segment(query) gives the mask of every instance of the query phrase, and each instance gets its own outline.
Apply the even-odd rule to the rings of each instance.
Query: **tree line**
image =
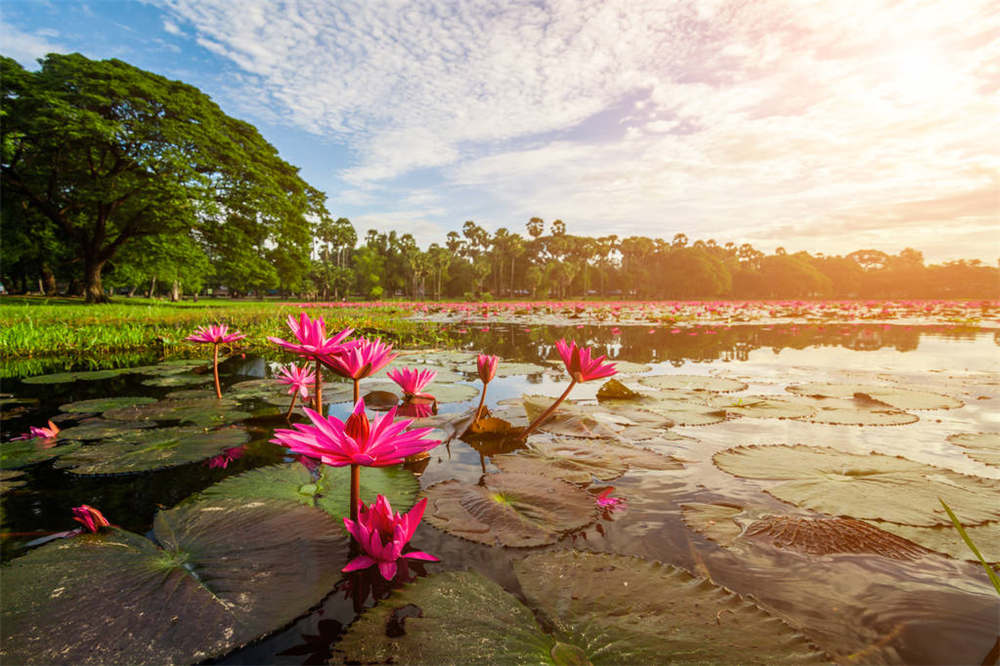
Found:
[[[14,60],[0,56],[2,171],[0,274],[7,291],[80,294],[92,302],[106,301],[111,290],[148,295],[217,292],[322,299],[633,298],[996,298],[1000,293],[1000,269],[972,260],[926,266],[921,253],[909,247],[894,255],[867,249],[839,255],[778,250],[768,255],[749,244],[694,240],[679,232],[670,239],[609,235],[597,238],[570,234],[564,221],[527,220],[524,235],[502,227],[491,233],[473,221],[422,250],[411,234],[370,230],[361,239],[348,218],[334,219],[325,207],[325,195],[305,182],[252,125],[229,117],[200,90],[115,60],[92,61],[79,54],[48,55],[37,72],[26,71]]]

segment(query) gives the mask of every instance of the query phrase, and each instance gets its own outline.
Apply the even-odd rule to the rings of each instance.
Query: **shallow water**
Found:
[[[739,394],[785,394],[787,384],[802,382],[893,383],[953,396],[965,403],[960,408],[917,411],[919,422],[900,426],[846,426],[788,420],[740,418],[704,426],[676,426],[672,430],[691,439],[647,445],[684,461],[683,470],[630,472],[611,482],[628,506],[551,546],[631,555],[671,563],[756,599],[760,605],[795,627],[838,661],[861,663],[980,663],[998,636],[1000,604],[980,565],[934,553],[909,562],[858,554],[812,556],[749,544],[740,553],[721,547],[685,524],[681,505],[696,503],[734,504],[784,513],[804,513],[764,492],[775,482],[736,478],[713,465],[712,455],[730,447],[753,444],[798,443],[863,454],[873,451],[989,479],[1000,480],[1000,470],[972,460],[944,439],[952,433],[1000,430],[1000,340],[994,330],[931,326],[789,324],[703,328],[672,332],[670,328],[625,327],[616,336],[609,327],[532,327],[501,325],[468,333],[468,348],[520,361],[555,359],[553,341],[569,337],[618,359],[651,365],[644,374],[720,375],[744,381],[750,386]],[[73,527],[69,508],[84,503],[99,507],[114,523],[142,534],[150,529],[154,513],[230,475],[287,459],[282,450],[268,442],[274,422],[255,425],[247,453],[223,470],[195,464],[139,475],[91,478],[66,473],[44,463],[26,469],[25,486],[4,494],[3,558],[16,558],[38,536]],[[229,664],[319,663],[338,634],[374,597],[338,588],[319,607],[287,628],[219,660]],[[59,414],[59,404],[105,395],[164,395],[174,389],[142,386],[137,375],[108,380],[39,386],[5,380],[3,390],[21,398],[38,398],[38,406],[24,413],[5,410],[4,439]],[[443,562],[413,567],[418,573],[473,568],[512,590],[517,590],[511,563],[538,549],[507,549],[468,542],[423,524],[412,541],[414,548],[436,554]],[[422,488],[452,478],[473,482],[496,467],[467,443],[457,440],[435,449],[420,479]],[[564,374],[546,373],[496,378],[487,392],[489,406],[527,394],[558,395],[565,386]],[[232,359],[225,365],[224,384],[266,375],[268,364],[262,359]],[[601,382],[579,385],[571,397],[581,400],[593,399]],[[475,401],[442,405],[442,412],[459,412],[475,406]],[[348,404],[331,405],[332,414],[346,415]],[[376,583],[373,594],[384,596],[389,586]],[[468,381],[475,386],[473,362]],[[985,553],[994,562],[1000,553]]]

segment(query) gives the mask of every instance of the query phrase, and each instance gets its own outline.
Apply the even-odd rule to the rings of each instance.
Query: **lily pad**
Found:
[[[77,442],[62,442],[58,440],[34,438],[36,439],[12,441],[0,443],[0,469],[16,469],[55,458],[73,452],[81,445]]]
[[[604,400],[613,399],[624,400],[632,400],[640,398],[641,394],[629,388],[616,379],[610,379],[599,388],[597,394],[597,400]]]
[[[609,360],[615,364],[616,374],[621,375],[641,374],[649,371],[653,368],[649,365],[627,361],[613,360]]]
[[[141,382],[143,386],[158,387],[165,387],[186,386],[190,385],[211,383],[213,381],[211,376],[186,373],[172,374],[156,376]]]
[[[74,413],[99,413],[113,409],[153,403],[156,402],[156,398],[137,396],[129,397],[110,397],[79,401],[60,406],[60,411]]]
[[[767,492],[780,499],[805,508],[829,514],[923,526],[951,524],[938,499],[942,497],[971,525],[1000,519],[1000,507],[995,500],[1000,490],[1000,481],[968,476],[902,458],[873,453],[858,455],[827,448],[782,445],[737,447],[715,454],[714,462],[720,468],[739,477],[780,481],[777,485],[767,488]]]
[[[92,381],[103,380],[115,377],[122,373],[115,370],[100,370],[96,371],[83,371],[56,373],[23,378],[22,381],[27,384],[46,384],[69,383],[80,381]]]
[[[496,377],[502,377],[523,376],[539,374],[555,370],[552,366],[544,365],[539,365],[534,363],[514,362],[501,360],[497,366]],[[475,371],[474,366],[471,370]]]
[[[440,403],[466,402],[478,398],[481,392],[481,387],[469,384],[457,383],[438,383],[436,382],[427,387],[426,393],[433,395],[436,400]]]
[[[1000,432],[987,432],[983,433],[963,433],[950,435],[946,441],[963,448],[965,453],[969,458],[993,467],[1000,467]]]
[[[150,663],[193,663],[223,655],[292,621],[329,593],[347,556],[348,544],[341,526],[330,517],[292,503],[273,501],[252,503],[231,501],[186,505],[156,515],[154,528],[157,545],[142,536],[118,529],[57,540],[31,552],[4,567],[3,642],[0,654],[5,662],[97,664],[134,663],[140,645],[142,661]]]
[[[756,418],[798,419],[807,419],[816,414],[816,408],[802,400],[796,400],[766,395],[744,396],[736,397],[719,395],[708,398],[707,403],[712,407],[723,410],[729,415]]]
[[[224,398],[220,400],[212,396],[205,398],[178,400],[165,400],[154,403],[110,410],[104,413],[105,418],[127,421],[179,421],[205,427],[226,425],[240,421],[250,417],[249,413],[237,410],[238,403],[234,400]]]
[[[27,482],[20,471],[16,470],[5,470],[0,470],[0,495],[12,490],[24,486]]]
[[[71,473],[84,475],[123,474],[149,471],[196,462],[210,458],[226,449],[246,443],[250,435],[244,430],[234,427],[207,431],[198,427],[188,426],[132,431],[103,440],[99,443],[82,446],[58,461],[58,468],[67,468]]]
[[[952,409],[960,407],[965,403],[946,395],[924,391],[906,389],[895,386],[827,383],[808,383],[788,386],[785,390],[799,395],[828,397],[833,398],[851,398],[859,394],[884,403],[901,410],[918,409]]]
[[[716,392],[732,392],[747,389],[747,384],[741,381],[721,377],[693,375],[658,375],[639,378],[639,383],[654,388],[672,390]]]
[[[903,525],[881,521],[866,521],[875,526],[916,543],[933,551],[961,560],[976,561],[976,557],[967,546],[952,524],[930,527]],[[964,529],[987,561],[995,564],[1000,562],[1000,522],[990,522],[977,525],[963,525]]]
[[[172,391],[166,394],[165,398],[171,400],[217,399],[214,392],[214,387],[206,386],[204,388],[192,389],[183,389]],[[233,395],[232,391],[227,390],[225,395],[227,399],[235,399],[238,397]]]
[[[529,441],[526,449],[517,453],[493,457],[492,462],[503,472],[533,474],[583,484],[591,482],[594,478],[605,481],[619,477],[631,467],[656,470],[679,469],[683,467],[680,463],[658,453],[623,443],[609,441],[563,440],[552,441]]]
[[[532,474],[501,473],[485,475],[478,486],[451,479],[426,488],[425,494],[430,500],[424,517],[428,523],[451,534],[485,544],[518,547],[529,547],[554,543],[562,534],[585,526],[594,520],[596,512],[594,499],[590,494],[569,483]]]
[[[397,405],[400,397],[395,392],[378,390],[365,393],[362,397],[366,407],[375,410],[388,410]]]
[[[639,400],[603,400],[601,406],[616,413],[632,409],[644,411],[660,416],[668,425],[693,426],[711,425],[727,420],[727,410],[714,407],[704,402],[704,396],[691,392],[667,391],[655,396],[643,395]]]
[[[574,659],[555,663],[632,664],[661,663],[739,663],[743,664],[808,663],[828,663],[827,657],[785,623],[732,592],[673,567],[656,562],[621,556],[570,551],[552,551],[529,556],[513,565],[528,604],[553,627],[558,644],[552,649]]]
[[[138,429],[155,427],[155,422],[140,422],[118,421],[97,418],[85,421],[75,426],[62,430],[59,434],[59,439],[78,441],[103,439],[123,434]]]
[[[279,384],[275,379],[253,379],[236,383],[226,388],[224,394],[226,398],[237,400],[261,399],[280,396],[286,402],[290,401],[287,385]],[[310,386],[310,394],[313,388]],[[167,396],[173,398],[173,394]]]
[[[319,508],[339,519],[349,515],[350,467],[321,466],[316,479],[303,464],[295,462],[255,469],[226,479],[206,489],[192,499],[220,500],[232,498],[248,502],[271,499],[288,500]],[[374,503],[378,494],[385,495],[395,511],[405,511],[414,504],[419,488],[419,482],[412,473],[400,466],[363,468],[360,472],[360,498],[367,504]]]
[[[587,438],[614,438],[620,427],[615,427],[613,418],[601,419],[599,411],[569,402],[564,402],[538,427],[540,431],[558,435]],[[554,402],[555,398],[533,395],[524,397],[522,403],[528,419],[533,420],[539,416]]]
[[[833,398],[820,398],[815,401],[816,411],[810,416],[796,417],[797,420],[834,425],[880,426],[905,425],[919,421],[919,416],[900,410],[880,401],[860,394],[852,398],[843,399]]]

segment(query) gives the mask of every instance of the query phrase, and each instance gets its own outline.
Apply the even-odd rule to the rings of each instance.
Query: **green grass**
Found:
[[[88,305],[77,299],[50,299],[38,297],[5,297],[0,300],[0,359],[20,361],[58,357],[96,358],[102,355],[161,352],[166,356],[195,355],[206,353],[199,346],[184,340],[197,326],[222,322],[248,335],[239,345],[243,350],[254,352],[275,351],[275,346],[266,339],[268,335],[286,338],[290,335],[285,320],[289,314],[297,315],[301,308],[270,302],[208,301],[172,303],[148,299],[119,299],[108,305]],[[388,306],[370,309],[305,308],[312,316],[323,315],[330,333],[349,326],[355,329],[355,335],[378,336],[398,346],[450,345],[451,338],[435,326],[409,320],[404,309]]]

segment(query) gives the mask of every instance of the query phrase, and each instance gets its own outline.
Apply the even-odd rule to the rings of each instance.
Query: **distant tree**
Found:
[[[536,239],[544,233],[544,221],[538,217],[532,217],[527,224],[527,230],[530,236],[534,239]]]
[[[566,232],[566,225],[561,219],[557,219],[551,223],[551,232],[553,236],[563,236]]]

